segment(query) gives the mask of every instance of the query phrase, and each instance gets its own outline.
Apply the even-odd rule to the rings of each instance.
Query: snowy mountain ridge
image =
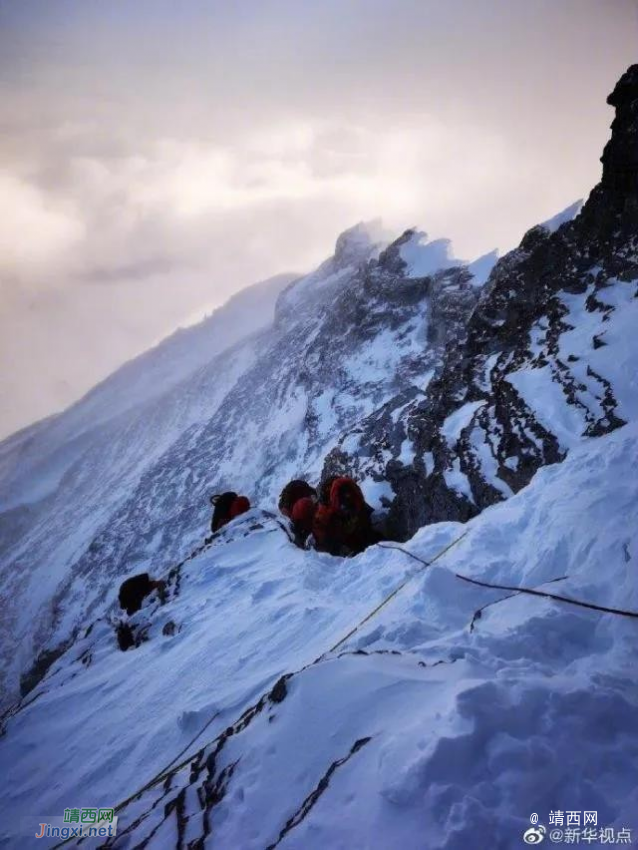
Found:
[[[222,351],[162,394],[154,395],[113,420],[107,418],[124,389],[125,403],[131,403],[126,386],[132,375],[134,393],[139,375],[164,369],[164,350],[162,346],[125,368],[20,448],[17,464],[11,443],[5,444],[8,493],[46,486],[38,501],[18,505],[0,515],[3,563],[0,592],[22,602],[5,620],[2,631],[5,668],[26,673],[41,650],[63,646],[81,622],[91,621],[95,605],[114,597],[121,577],[136,571],[167,569],[205,534],[209,520],[208,493],[230,488],[245,490],[254,502],[272,506],[284,482],[299,474],[318,477],[325,456],[338,434],[406,388],[418,396],[441,359],[443,341],[458,331],[477,297],[466,266],[453,267],[441,273],[441,282],[430,291],[429,278],[405,279],[402,266],[395,270],[392,246],[385,250],[368,236],[368,226],[359,225],[338,238],[336,253],[315,272],[291,283],[277,296],[274,322]],[[215,316],[207,323],[180,333],[181,350],[193,335],[198,358],[215,345]],[[428,305],[435,313],[442,291],[451,281],[454,291],[453,306],[436,318],[438,341],[427,347]],[[381,495],[393,495],[372,482],[367,495],[379,507]],[[93,416],[100,423],[96,408],[108,416],[93,430],[83,424]],[[11,469],[23,472],[26,480],[15,487]],[[80,432],[76,437],[74,421],[80,421]],[[69,439],[64,438],[67,417]]]
[[[372,464],[357,451],[349,452],[350,436],[344,434],[325,468],[367,474],[390,480],[394,495],[390,509],[390,523],[396,535],[406,539],[427,522],[468,518],[526,486],[541,466],[560,461],[579,440],[606,433],[636,418],[638,396],[636,390],[636,350],[631,329],[636,321],[638,268],[638,188],[636,184],[638,137],[638,79],[634,65],[621,79],[608,101],[616,109],[611,138],[603,153],[603,177],[584,205],[574,204],[549,223],[531,228],[517,248],[497,262],[457,340],[447,346],[442,366],[428,386],[427,396],[398,417],[387,411],[357,429],[357,445],[384,442],[388,454]],[[394,462],[402,456],[409,462]]]
[[[411,230],[385,246],[358,225],[317,272],[291,283],[279,296],[273,324],[237,342],[141,411],[121,433],[99,428],[87,446],[57,444],[65,474],[34,503],[16,498],[0,517],[2,537],[3,658],[8,694],[21,675],[23,698],[4,716],[0,763],[10,781],[2,803],[2,846],[30,846],[18,819],[79,804],[110,806],[122,801],[119,846],[254,848],[397,847],[432,850],[520,846],[533,811],[545,822],[553,809],[596,810],[600,827],[638,829],[635,656],[638,446],[638,66],[631,67],[608,98],[617,113],[603,157],[603,177],[586,202],[535,228],[485,276],[493,256],[469,264],[454,260],[448,245]],[[292,476],[354,473],[404,551],[377,546],[348,561],[294,547],[271,507],[281,485]],[[153,596],[128,622],[135,645],[122,653],[117,637],[123,616],[114,600],[122,577],[145,570],[167,579],[167,600]],[[210,490],[229,486],[248,492],[257,507],[204,545]],[[406,589],[332,654],[328,650],[407,579]],[[64,426],[63,416],[29,434],[35,474],[39,444],[46,469],[48,428]],[[513,588],[533,588],[612,609],[615,613],[517,593]],[[14,441],[2,445],[4,482],[21,468]],[[428,562],[453,542],[455,546],[427,570],[409,554]]]
[[[188,379],[192,374],[239,341],[269,326],[274,318],[275,305],[282,290],[299,276],[282,274],[243,290],[197,325],[179,329],[161,343],[123,366],[65,412],[24,429],[0,443],[0,474],[3,484],[0,505],[0,513],[18,505],[38,500],[44,494],[23,489],[27,485],[40,485],[48,477],[46,468],[41,467],[43,456],[47,458],[47,465],[55,465],[50,459],[60,453],[63,446],[75,443],[77,455],[83,448],[77,445],[87,433],[104,426],[135,408],[138,413],[158,397],[167,395],[172,388]],[[64,461],[56,471],[52,487],[56,486],[66,469]],[[70,463],[78,457],[71,453]]]
[[[130,620],[143,642],[124,654],[117,649],[112,615],[102,616],[76,640],[7,724],[0,748],[0,764],[11,780],[2,801],[3,846],[14,847],[10,823],[26,822],[37,798],[39,809],[57,813],[69,805],[111,806],[135,796],[119,813],[121,837],[107,846],[262,848],[362,847],[460,850],[469,846],[518,847],[532,812],[572,809],[597,810],[599,824],[616,829],[637,828],[635,709],[638,702],[634,679],[635,621],[541,599],[465,584],[454,572],[498,584],[531,587],[613,607],[638,610],[638,588],[627,569],[638,553],[638,430],[635,424],[578,446],[563,463],[547,467],[518,495],[485,511],[467,524],[439,523],[424,528],[408,545],[409,552],[429,560],[466,531],[466,536],[432,568],[419,572],[405,553],[374,547],[345,565],[330,556],[296,549],[275,521],[257,509],[229,526],[211,546],[172,574],[167,604],[153,600]],[[407,577],[411,586],[333,654],[325,652]],[[21,834],[19,846],[39,845]],[[180,753],[179,767],[163,772]],[[160,774],[163,779],[134,795]]]

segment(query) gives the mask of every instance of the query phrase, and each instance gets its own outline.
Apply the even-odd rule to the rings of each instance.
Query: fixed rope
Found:
[[[461,580],[484,588],[509,591],[515,595],[520,594],[526,594],[555,600],[559,602],[614,615],[638,619],[638,612],[634,611],[604,606],[576,599],[531,588],[490,583],[469,577],[453,571],[452,575]],[[395,549],[422,563],[426,567],[433,563],[436,558],[428,562],[404,548],[398,545],[391,546],[380,544],[382,548],[390,548]],[[561,577],[550,581],[563,580],[568,577]]]
[[[346,635],[330,649],[302,668],[297,673],[317,663],[344,643],[396,596],[403,588],[426,568],[438,560],[463,539],[469,531],[465,532],[441,550],[428,562],[402,549],[407,554],[421,562],[422,568],[408,577],[371,612]],[[216,712],[169,764],[153,777],[144,785],[114,807],[114,812],[119,812],[131,802],[153,787],[157,785],[169,776],[186,766],[193,759],[194,755],[189,755],[176,765],[175,762],[202,736],[220,713]],[[52,850],[56,850],[70,842],[73,838],[68,838],[53,846]],[[222,735],[218,736],[205,744],[200,750],[215,743]],[[380,544],[380,548],[402,548]]]
[[[463,581],[486,588],[510,591],[513,591],[515,595],[520,594],[526,594],[550,599],[583,608],[625,617],[638,619],[638,612],[634,611],[604,606],[584,601],[561,595],[538,590],[531,588],[504,585],[488,583],[459,574],[453,573],[456,577]]]
[[[456,572],[451,572],[455,577],[470,584],[490,589],[509,591],[513,595],[488,603],[476,612],[470,625],[471,629],[483,610],[490,605],[510,599],[519,594],[526,594],[605,613],[638,619],[638,612],[604,606],[532,588],[491,583],[472,578]],[[413,580],[436,562],[460,542],[469,533],[469,529],[438,552],[429,562],[397,544],[377,544],[379,548],[397,550],[421,564],[421,568],[409,576],[403,581],[351,630],[332,647],[298,672],[322,660],[341,646],[375,616]],[[189,755],[176,765],[175,762],[195,743],[218,716],[220,712],[216,712],[167,766],[138,790],[114,807],[114,812],[119,812],[131,802],[175,772],[183,768],[193,759],[193,755]],[[51,850],[56,850],[70,842],[70,838],[55,845]],[[222,735],[218,736],[204,745],[201,749],[211,745],[220,739]],[[565,580],[567,575],[545,582],[549,583]]]
[[[516,593],[510,593],[509,595],[493,600],[485,604],[475,611],[469,626],[470,633],[474,631],[476,621],[481,618],[483,613],[487,608],[514,598],[519,594]],[[567,575],[554,578],[542,583],[538,586],[555,583],[566,580],[570,577]]]
[[[358,630],[375,616],[409,583],[426,569],[437,561],[461,541],[469,532],[466,531],[450,543],[429,561],[420,558],[399,546],[378,544],[379,548],[390,549],[398,549],[421,563],[422,567],[404,580],[349,632],[324,654],[318,658],[321,658],[333,652],[355,634]]]

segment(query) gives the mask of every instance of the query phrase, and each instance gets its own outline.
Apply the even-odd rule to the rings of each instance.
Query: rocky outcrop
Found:
[[[608,96],[607,103],[616,108],[616,116],[612,125],[612,137],[605,147],[601,160],[603,164],[602,186],[609,192],[616,193],[629,203],[636,205],[638,195],[638,63],[628,69],[618,82],[612,93]]]
[[[386,484],[397,476],[404,479],[412,474],[406,468],[406,457],[414,454],[406,427],[409,415],[423,404],[429,390],[428,382],[440,368],[446,350],[455,351],[462,346],[469,317],[478,301],[480,289],[473,285],[472,278],[466,266],[456,266],[424,278],[399,278],[400,286],[395,275],[404,273],[397,249],[413,232],[408,231],[380,256],[378,264],[368,269],[365,279],[368,287],[382,293],[385,303],[415,304],[425,308],[419,318],[422,323],[421,350],[413,354],[415,368],[400,375],[397,382],[398,392],[349,430],[345,430],[339,441],[326,458],[321,479],[336,474],[349,474],[371,489],[380,488],[379,505],[381,509],[390,507],[393,493]],[[393,526],[389,533],[402,536],[402,532]]]
[[[390,480],[395,496],[389,513],[394,534],[405,538],[427,523],[453,519],[464,520],[525,486],[540,467],[560,461],[574,440],[604,434],[624,424],[621,401],[616,394],[613,357],[600,355],[600,348],[617,343],[622,358],[622,340],[615,339],[613,328],[622,318],[622,305],[635,296],[638,273],[638,66],[632,66],[618,83],[608,102],[617,108],[611,138],[603,154],[603,177],[577,218],[552,233],[540,225],[527,232],[518,248],[498,262],[470,317],[461,343],[448,341],[442,367],[429,384],[426,399],[407,408],[394,432],[409,440],[415,459],[404,465],[394,459],[376,473]],[[574,331],[584,324],[592,329],[587,339]],[[399,445],[396,438],[388,450],[397,458]]]

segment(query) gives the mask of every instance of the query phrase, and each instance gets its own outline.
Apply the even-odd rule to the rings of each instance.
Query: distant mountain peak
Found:
[[[341,267],[367,260],[376,250],[381,251],[388,243],[392,237],[391,232],[384,228],[381,218],[358,223],[342,232],[336,240],[334,256],[335,264]]]

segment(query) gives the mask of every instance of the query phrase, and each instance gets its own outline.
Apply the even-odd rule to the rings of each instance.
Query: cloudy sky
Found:
[[[379,216],[397,232],[415,224],[434,236],[451,236],[458,255],[472,258],[497,246],[502,252],[515,245],[527,228],[587,194],[600,177],[599,158],[613,114],[604,99],[623,70],[638,57],[638,0],[241,0],[0,0],[0,437],[69,404],[108,373],[179,326],[194,321],[246,285],[282,271],[305,271],[329,254],[338,233],[355,222]]]

